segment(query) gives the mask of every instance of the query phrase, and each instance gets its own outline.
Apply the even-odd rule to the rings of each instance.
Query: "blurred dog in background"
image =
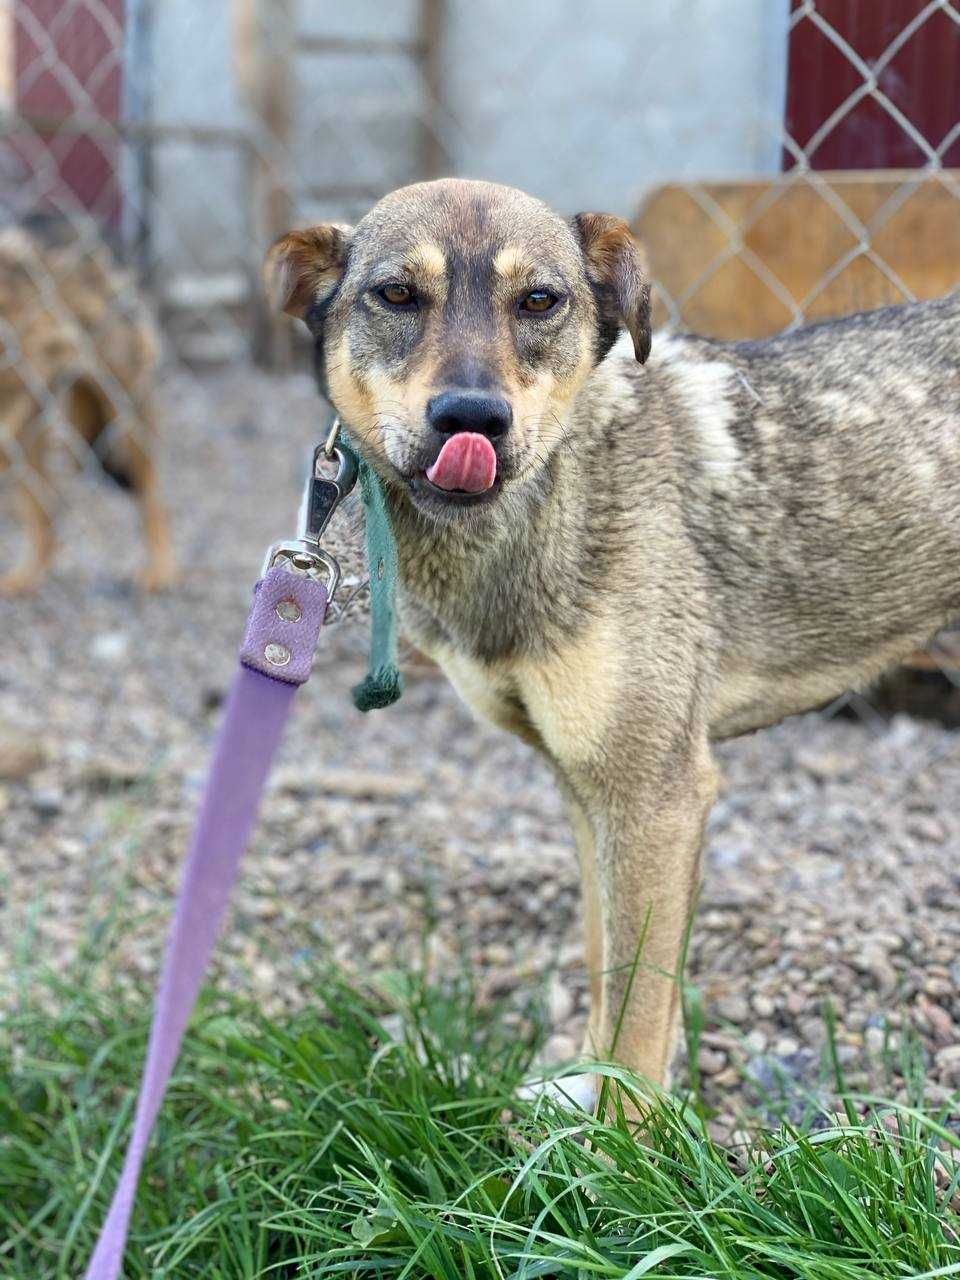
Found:
[[[16,226],[0,231],[0,473],[11,471],[27,542],[26,557],[0,577],[0,595],[34,591],[46,576],[55,552],[54,491],[48,463],[55,435],[75,454],[77,443],[91,448],[105,474],[135,495],[140,511],[148,555],[138,581],[145,590],[163,589],[174,581],[175,571],[167,515],[159,497],[152,453],[156,433],[153,386],[159,346],[153,319],[134,283],[101,242],[91,246],[72,235],[51,239]]]

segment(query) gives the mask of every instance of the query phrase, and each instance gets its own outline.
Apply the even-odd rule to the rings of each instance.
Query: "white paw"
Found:
[[[594,1112],[599,1092],[599,1076],[587,1071],[581,1072],[547,1080],[530,1081],[519,1088],[518,1095],[523,1100],[534,1101],[542,1097],[548,1098],[563,1106],[572,1107],[587,1112]]]

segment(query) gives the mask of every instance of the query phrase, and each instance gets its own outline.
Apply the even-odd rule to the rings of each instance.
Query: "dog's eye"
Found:
[[[400,307],[410,306],[415,300],[414,290],[409,286],[394,281],[383,286],[377,291],[379,296],[391,306]]]
[[[546,290],[533,290],[522,299],[520,305],[520,310],[527,313],[542,314],[552,309],[558,300],[557,296]]]

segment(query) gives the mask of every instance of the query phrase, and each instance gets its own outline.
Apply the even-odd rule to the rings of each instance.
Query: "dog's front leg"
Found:
[[[716,793],[715,773],[705,738],[679,754],[672,752],[659,768],[633,769],[624,754],[614,750],[602,775],[583,779],[578,790],[593,827],[602,937],[602,987],[599,1011],[591,1011],[589,1053],[602,1058],[613,1058],[656,1083],[667,1084],[681,1006],[680,958],[698,887],[704,824]]]

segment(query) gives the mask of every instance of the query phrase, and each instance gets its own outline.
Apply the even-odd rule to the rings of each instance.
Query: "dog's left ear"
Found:
[[[274,307],[303,320],[314,306],[321,305],[329,298],[340,279],[345,267],[352,229],[344,225],[329,223],[302,230],[292,231],[280,237],[268,251],[263,270],[264,282],[268,298]]]
[[[600,213],[579,213],[573,220],[574,231],[580,241],[589,280],[598,299],[601,327],[601,359],[612,346],[619,326],[625,326],[633,340],[636,358],[641,364],[648,358],[651,342],[651,317],[650,292],[641,248],[625,221],[612,215]]]

